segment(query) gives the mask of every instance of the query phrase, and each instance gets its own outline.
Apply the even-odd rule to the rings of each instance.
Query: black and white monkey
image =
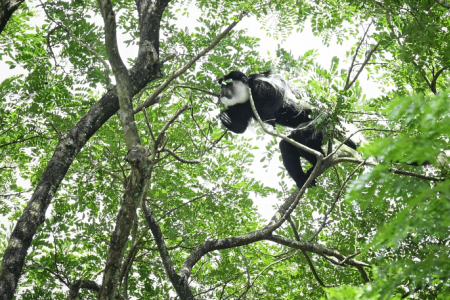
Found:
[[[288,137],[325,155],[321,147],[326,134],[308,125],[314,120],[310,117],[313,107],[303,101],[294,101],[295,97],[287,84],[280,76],[269,71],[257,74],[246,75],[239,71],[232,71],[218,81],[221,85],[220,101],[228,107],[220,113],[220,120],[225,127],[234,133],[243,133],[254,116],[249,99],[251,93],[258,113],[262,120],[274,126],[278,125],[295,128]],[[316,156],[282,140],[279,145],[284,166],[299,188],[305,183],[317,162]],[[306,173],[302,170],[301,158],[307,159],[313,166]],[[356,151],[356,144],[349,139],[345,144]]]

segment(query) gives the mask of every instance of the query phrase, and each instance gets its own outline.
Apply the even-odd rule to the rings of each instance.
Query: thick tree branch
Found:
[[[174,266],[167,248],[163,235],[159,226],[151,211],[147,207],[143,201],[141,204],[142,211],[155,240],[160,255],[162,260],[165,271],[169,279],[176,291],[181,300],[194,300],[194,297],[189,287],[187,278],[178,275],[175,270]]]
[[[40,225],[44,222],[47,209],[67,171],[82,148],[97,130],[112,116],[118,111],[119,107],[116,89],[114,88],[108,91],[81,119],[69,132],[63,134],[27,205],[18,220],[11,234],[2,259],[2,264],[0,268],[0,294],[3,299],[12,299],[20,277],[25,258],[34,236]],[[159,28],[162,15],[169,1],[165,0],[145,1],[149,6],[145,6],[137,0],[138,9],[141,19],[140,36],[141,40],[138,57],[135,64],[130,71],[133,90],[133,96],[150,82],[162,76],[161,68],[162,64],[158,61],[159,41]]]
[[[100,290],[100,288],[96,282],[91,280],[77,280],[73,282],[72,282],[69,288],[69,295],[68,299],[71,300],[75,300],[80,299],[79,296],[79,290],[81,289],[85,289],[98,293]]]
[[[215,250],[228,249],[250,244],[259,241],[266,239],[270,236],[273,230],[273,227],[266,227],[261,229],[241,235],[233,237],[221,239],[213,240],[208,240],[201,244],[197,246],[194,250],[183,263],[180,269],[180,275],[186,283],[190,276],[192,269],[199,260],[206,254]]]
[[[136,123],[134,117],[132,102],[133,89],[130,77],[128,71],[119,54],[116,33],[116,27],[115,14],[110,0],[98,0],[100,8],[105,25],[105,46],[108,59],[112,67],[117,84],[117,88],[120,108],[119,107],[118,115],[122,125],[125,140],[128,151],[126,158],[131,167],[131,174],[126,186],[122,205],[118,214],[114,230],[111,236],[107,259],[104,273],[102,287],[99,296],[99,300],[105,300],[114,298],[117,294],[120,272],[120,266],[123,259],[123,255],[132,225],[136,222],[136,209],[138,204],[144,197],[148,189],[150,179],[149,175],[152,167],[149,157],[148,151],[141,145]]]
[[[110,0],[98,0],[98,1],[105,25],[105,50],[112,67],[117,84],[117,89],[120,107],[118,115],[123,127],[125,140],[128,150],[133,149],[136,145],[140,145],[140,140],[136,124],[134,118],[132,102],[132,86],[130,77],[127,69],[121,58],[118,48],[116,32],[116,27],[115,14]]]
[[[436,72],[437,73],[433,75],[433,78],[430,84],[430,88],[434,94],[437,94],[437,90],[436,86],[437,80],[441,74],[443,72],[448,69],[448,67],[444,67],[442,68]]]
[[[13,14],[20,6],[24,1],[25,0],[1,0],[0,15],[0,34],[2,33],[6,25]]]
[[[119,275],[119,281],[118,279],[119,284],[122,284],[124,277],[126,277],[135,258],[139,250],[138,246],[142,238],[148,231],[144,231],[144,233],[143,233],[138,241],[134,241],[127,254],[127,256],[123,262],[121,268]]]
[[[274,231],[281,226],[298,204],[299,200],[306,189],[304,185],[302,189],[296,190],[283,204],[269,223],[263,228],[238,236],[228,238],[213,240],[209,240],[197,246],[184,262],[180,268],[180,275],[186,283],[191,274],[192,269],[195,265],[203,256],[212,251],[233,248],[269,239]],[[311,176],[307,183],[312,181]]]
[[[136,208],[138,204],[145,195],[148,189],[152,165],[148,158],[150,153],[143,147],[138,145],[128,152],[126,159],[131,167],[131,174],[126,186],[122,205],[118,214],[114,230],[111,236],[107,259],[103,277],[103,281],[99,299],[111,299],[115,297],[118,287],[120,272],[120,268],[123,259],[123,255],[129,236],[132,225],[136,222]]]

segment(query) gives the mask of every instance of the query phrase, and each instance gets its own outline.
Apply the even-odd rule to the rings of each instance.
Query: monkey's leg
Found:
[[[289,174],[294,180],[299,188],[306,182],[306,181],[313,170],[317,162],[317,159],[315,155],[299,148],[283,140],[280,143],[280,148],[282,155],[284,165]],[[325,155],[321,148],[323,140],[323,133],[316,131],[313,127],[301,128],[306,126],[310,122],[305,122],[299,126],[300,128],[292,132],[288,137],[310,148],[319,152],[323,155]],[[305,159],[313,165],[305,174],[301,165],[301,158]],[[316,186],[316,181],[314,180],[311,184],[311,186]]]
[[[301,157],[299,149],[295,146],[283,140],[279,144],[281,152],[283,163],[287,171],[290,176],[296,183],[296,185],[300,188],[302,187],[308,178],[308,176],[303,170],[301,165],[301,161],[300,157]]]

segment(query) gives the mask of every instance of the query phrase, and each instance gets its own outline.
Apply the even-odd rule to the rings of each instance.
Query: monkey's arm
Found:
[[[220,113],[220,119],[223,125],[228,129],[233,132],[238,133],[243,133],[246,129],[253,114],[252,113],[250,105],[248,101],[247,103],[234,105],[229,107]]]

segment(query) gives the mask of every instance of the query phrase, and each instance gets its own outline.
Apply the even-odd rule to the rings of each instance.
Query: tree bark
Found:
[[[8,245],[3,256],[0,268],[0,300],[9,300],[13,298],[22,270],[29,247],[39,227],[45,220],[45,213],[67,171],[80,151],[86,143],[105,122],[119,110],[117,90],[115,88],[108,91],[81,119],[69,132],[63,134],[32,196],[15,226],[8,241]],[[136,63],[130,71],[132,94],[135,95],[150,82],[162,76],[162,64],[159,60],[159,32],[162,15],[170,0],[147,1],[136,1],[140,18],[140,46]]]
[[[10,1],[12,0],[3,0],[1,1],[0,20],[0,34],[2,33],[9,20],[13,14],[20,6],[24,1],[25,0]]]

